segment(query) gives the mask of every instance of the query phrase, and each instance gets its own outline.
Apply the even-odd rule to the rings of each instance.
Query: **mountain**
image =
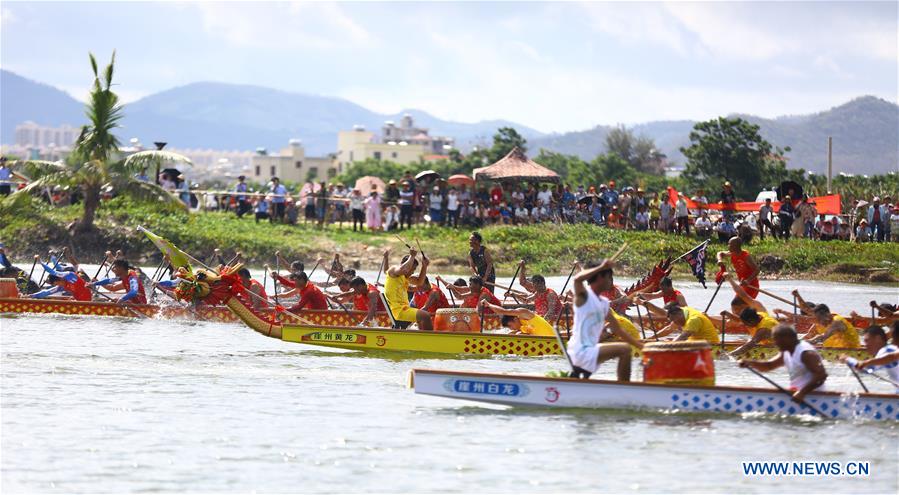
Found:
[[[30,80],[5,70],[0,70],[0,134],[3,143],[14,143],[15,126],[30,120],[42,125],[57,126],[64,124],[76,126],[85,121],[84,104],[79,102],[63,91],[50,86]]]
[[[533,155],[541,148],[591,159],[603,151],[605,136],[612,127],[601,125],[589,130],[548,135],[515,123],[501,120],[464,123],[442,120],[421,110],[412,109],[393,114],[379,114],[342,98],[295,93],[257,86],[207,82],[199,82],[153,94],[127,105],[120,137],[124,140],[135,136],[145,143],[162,140],[177,148],[252,149],[263,147],[274,150],[284,147],[292,137],[301,139],[310,154],[319,155],[334,151],[337,131],[359,124],[377,132],[385,120],[399,121],[404,113],[410,113],[418,126],[429,128],[432,134],[453,136],[463,151],[473,144],[489,144],[497,128],[507,126],[515,127],[527,140]],[[790,146],[789,165],[817,172],[825,172],[827,135],[834,138],[833,158],[835,170],[853,173],[885,173],[899,169],[899,105],[878,98],[865,96],[819,113],[766,119],[749,115],[740,116],[760,126],[763,137],[779,147]],[[0,69],[0,139],[5,143],[13,143],[15,126],[29,119],[43,125],[80,124],[85,121],[83,104],[62,91]],[[658,149],[667,154],[671,162],[681,165],[686,161],[678,148],[688,145],[693,120],[650,122],[633,126],[633,131],[653,138]]]
[[[511,125],[527,138],[538,137],[540,132],[512,122],[502,121],[487,121],[468,123],[445,121],[420,110],[405,110],[395,114],[379,114],[345,99],[288,92],[258,86],[205,82],[198,82],[156,93],[126,105],[120,138],[138,137],[142,142],[165,141],[178,148],[253,149],[260,147],[276,150],[286,146],[291,138],[301,138],[309,154],[323,154],[335,151],[337,131],[350,129],[357,124],[377,132],[385,120],[399,121],[405,112],[412,115],[417,126],[429,128],[432,135],[444,135],[454,137],[459,145],[465,147],[481,141],[489,142],[498,127]],[[0,91],[2,95],[2,143],[14,142],[14,127],[28,119],[43,125],[79,124],[84,121],[82,104],[63,92],[3,70]]]
[[[826,173],[827,157],[827,136],[833,136],[833,162],[835,171],[859,174],[889,173],[899,170],[899,105],[871,96],[863,96],[836,107],[815,114],[767,119],[750,115],[736,115],[760,126],[760,134],[772,144],[782,147],[791,146],[791,151],[787,155],[790,168],[801,168],[818,173]],[[598,126],[589,130],[549,135],[530,140],[529,148],[535,151],[540,148],[590,159],[603,152],[606,134],[614,127]],[[635,125],[631,127],[635,134],[653,137],[658,149],[667,154],[670,161],[680,165],[685,164],[685,158],[678,148],[689,145],[689,135],[695,121],[661,121]]]

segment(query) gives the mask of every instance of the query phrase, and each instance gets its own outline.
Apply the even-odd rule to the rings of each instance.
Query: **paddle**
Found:
[[[273,274],[274,297],[276,305],[280,305],[278,294],[278,279]],[[276,273],[280,273],[280,260],[276,254]]]
[[[577,266],[577,261],[575,261],[564,284],[560,293],[559,292],[560,304],[564,297],[565,291],[570,281]],[[558,323],[561,318],[563,312],[561,307],[559,312],[552,326],[554,327],[558,325]],[[565,307],[567,311],[567,306],[565,306]]]
[[[641,333],[643,340],[646,340],[645,328],[644,327],[642,315],[640,309],[640,305],[636,304],[637,313],[638,315],[638,319],[640,326]]]
[[[787,299],[781,297],[766,290],[760,288],[756,288],[759,292],[768,296],[774,299],[789,305],[793,305],[794,309],[798,309],[798,304]]]
[[[654,338],[657,342],[659,339],[657,335],[657,329],[652,316],[652,312],[648,309],[647,310],[647,314],[652,330],[653,328]]]
[[[384,259],[382,256],[381,262],[379,267],[379,271],[376,278],[375,286],[379,286],[380,277],[383,271],[385,264],[386,264]]]
[[[715,291],[707,306],[703,312],[703,313],[707,313],[712,304],[716,297],[723,283],[723,279],[722,281],[718,283]]]
[[[793,397],[793,393],[780,385],[762,373],[749,366],[743,368],[750,371],[757,376],[761,378],[773,386],[782,393],[788,396],[795,401]],[[828,417],[819,409],[803,399],[795,402],[807,408],[823,419],[828,419]],[[739,361],[730,354],[731,353],[724,352],[722,353],[735,362]]]
[[[853,365],[849,363],[846,363],[848,367],[861,386],[865,393],[870,393],[869,389],[867,387],[862,380],[860,376]]]
[[[872,370],[868,368],[864,368],[863,371],[867,374],[872,376],[883,381],[891,384],[894,386],[899,387],[899,382],[890,379],[882,376],[876,373]]]
[[[508,288],[506,288],[506,292],[504,296],[503,302],[505,302],[508,297],[509,296],[520,271],[522,265],[523,264],[519,263],[513,276],[511,280],[510,284]],[[518,302],[517,298],[513,294],[513,298]]]
[[[267,285],[267,279],[269,268],[269,267],[266,263],[264,266],[264,277],[262,287],[263,285],[263,289],[265,289]]]
[[[722,317],[721,328],[720,346],[722,352],[726,352],[725,349],[726,324],[727,315],[723,312],[721,316]]]
[[[309,277],[308,277],[311,281],[312,276],[315,272],[319,266],[321,262],[320,260],[317,260],[312,270],[309,274]]]
[[[97,280],[98,277],[104,266],[107,262],[112,254],[112,252],[110,251],[106,251],[105,254],[104,258],[99,267],[96,273],[92,279],[93,280]]]
[[[437,278],[438,283],[443,282],[444,286],[446,287],[447,291],[450,295],[451,302],[453,307],[457,307],[454,298],[453,291],[449,289],[449,288],[446,283],[442,278],[438,279]]]
[[[43,271],[40,277],[39,281],[38,286],[41,287],[43,286],[46,274],[46,271]],[[49,261],[52,261],[55,253],[54,251],[50,250],[48,253]],[[40,255],[36,255],[36,259],[40,259]]]
[[[227,264],[229,266],[233,265],[241,256],[241,252],[239,251],[237,251],[235,255]]]
[[[39,257],[38,255],[35,255],[31,269],[28,276],[28,280],[32,282],[32,276]]]

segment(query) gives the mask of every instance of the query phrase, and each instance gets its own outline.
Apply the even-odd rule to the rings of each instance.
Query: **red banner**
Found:
[[[818,214],[841,215],[841,197],[837,194],[825,196],[810,197],[809,202],[814,204]],[[729,204],[727,209],[740,212],[757,212],[764,202],[736,202],[738,203]],[[670,186],[668,187],[669,201],[674,207],[679,199],[679,194],[677,190]],[[721,203],[710,203],[703,206],[704,209],[723,210],[725,205]],[[685,196],[686,204],[689,209],[698,209],[699,205],[689,198]],[[775,200],[771,202],[776,212],[779,202]],[[801,200],[792,200],[794,206],[799,204]]]

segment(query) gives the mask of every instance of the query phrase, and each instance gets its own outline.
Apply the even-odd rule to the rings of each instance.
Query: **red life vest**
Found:
[[[249,296],[251,299],[251,303],[255,303],[257,302],[264,307],[270,307],[267,294],[262,284],[254,279],[250,279],[250,288],[258,288],[258,291],[254,291],[262,298],[260,299],[253,296]]]
[[[414,293],[413,300],[416,308],[423,309],[430,297],[431,293],[437,293],[437,302],[433,307],[429,308],[428,312],[433,315],[438,311],[436,310],[451,307],[444,293],[434,286],[429,291],[417,291]]]
[[[541,294],[537,294],[534,300],[535,309],[535,313],[545,318],[555,319],[561,309],[561,303],[558,295],[553,289],[547,289]],[[552,315],[548,315],[549,303],[550,299],[554,301],[554,312]]]
[[[478,308],[478,302],[480,298],[479,294],[471,294],[463,299],[462,308]],[[490,291],[482,287],[481,294],[486,294],[486,300],[490,303],[496,305],[501,305],[501,301],[494,296]],[[493,312],[489,308],[486,312],[489,314]]]
[[[92,294],[85,281],[81,277],[77,277],[76,281],[73,283],[63,279],[64,283],[64,290],[72,294],[74,299],[78,301],[92,301]]]
[[[744,288],[750,297],[755,298],[758,294],[759,281],[756,276],[751,279],[747,278],[752,274],[753,270],[749,264],[749,252],[745,250],[741,250],[739,254],[735,254],[731,253],[731,261],[735,271],[741,283],[749,286]]]
[[[147,300],[144,288],[140,277],[137,272],[132,270],[128,272],[123,282],[126,292],[130,291],[131,284],[129,283],[133,277],[137,282],[138,288],[138,292],[136,296],[130,299],[130,302],[137,304],[147,304]]]
[[[673,295],[669,296],[663,294],[663,301],[666,306],[671,303],[676,302],[677,302],[679,296],[683,296],[681,292],[677,290],[673,290]]]
[[[381,294],[373,284],[367,284],[367,292],[363,294],[356,293],[353,297],[353,309],[357,311],[369,311],[370,295],[373,292],[377,294]],[[381,312],[385,312],[386,310],[379,296],[376,311]]]
[[[300,291],[300,300],[292,309],[297,310],[301,309],[320,310],[324,310],[328,309],[327,301],[325,296],[322,291],[311,282],[307,282],[306,286]]]

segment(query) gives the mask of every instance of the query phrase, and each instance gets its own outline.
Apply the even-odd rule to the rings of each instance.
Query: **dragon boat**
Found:
[[[584,379],[417,369],[413,369],[410,374],[411,387],[419,394],[504,405],[552,408],[625,409],[723,414],[755,413],[765,415],[788,416],[818,414],[792,401],[775,389],[726,386],[712,386],[616,381]],[[834,392],[812,392],[804,400],[828,417],[836,419],[863,419],[899,421],[899,396],[873,393],[845,394]]]

